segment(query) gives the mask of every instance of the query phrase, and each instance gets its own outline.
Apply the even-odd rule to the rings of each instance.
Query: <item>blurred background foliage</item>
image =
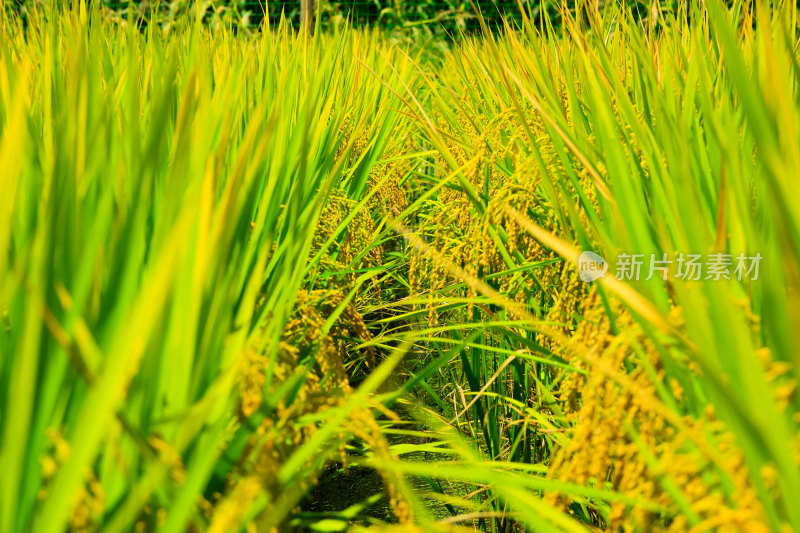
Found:
[[[560,7],[563,2],[571,6],[576,0],[420,0],[406,1],[392,0],[319,0],[320,21],[323,27],[340,26],[347,24],[377,26],[412,36],[442,36],[481,31],[476,9],[480,10],[489,26],[496,28],[506,20],[513,24],[519,24],[523,18],[521,7],[529,18],[539,23],[547,21],[557,26],[560,22]],[[301,0],[179,0],[155,2],[151,0],[99,0],[107,9],[110,15],[126,20],[131,16],[141,25],[147,25],[155,15],[161,24],[167,26],[184,12],[200,4],[211,24],[223,23],[253,30],[258,29],[267,15],[271,25],[278,25],[282,18],[295,27],[299,26]],[[647,18],[658,4],[662,12],[676,9],[679,3],[674,0],[624,0],[636,18]],[[24,14],[34,4],[44,4],[49,0],[13,0],[12,4]]]

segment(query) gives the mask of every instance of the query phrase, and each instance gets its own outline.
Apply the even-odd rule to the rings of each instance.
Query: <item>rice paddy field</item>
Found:
[[[0,0],[0,533],[121,532],[463,531],[518,532],[800,532],[800,193],[800,31],[795,1],[738,0],[653,4],[636,16],[622,0],[563,4],[557,25],[547,17],[458,36],[436,47],[400,41],[375,28],[333,27],[307,34],[285,24],[246,31],[233,24],[211,24],[199,8],[147,27],[82,2],[31,7],[25,15]]]

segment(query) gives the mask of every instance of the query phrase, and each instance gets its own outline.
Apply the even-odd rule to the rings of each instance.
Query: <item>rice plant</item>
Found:
[[[709,1],[633,8],[623,1],[579,2],[553,16],[528,10],[496,31],[475,11],[484,31],[428,47],[376,30],[348,27],[297,33],[287,23],[246,32],[187,7],[165,24],[146,24],[85,3],[27,6],[24,16],[0,2],[0,532],[113,531],[776,531],[800,530],[800,400],[797,389],[800,318],[800,206],[792,189],[800,161],[798,11],[794,1]]]

